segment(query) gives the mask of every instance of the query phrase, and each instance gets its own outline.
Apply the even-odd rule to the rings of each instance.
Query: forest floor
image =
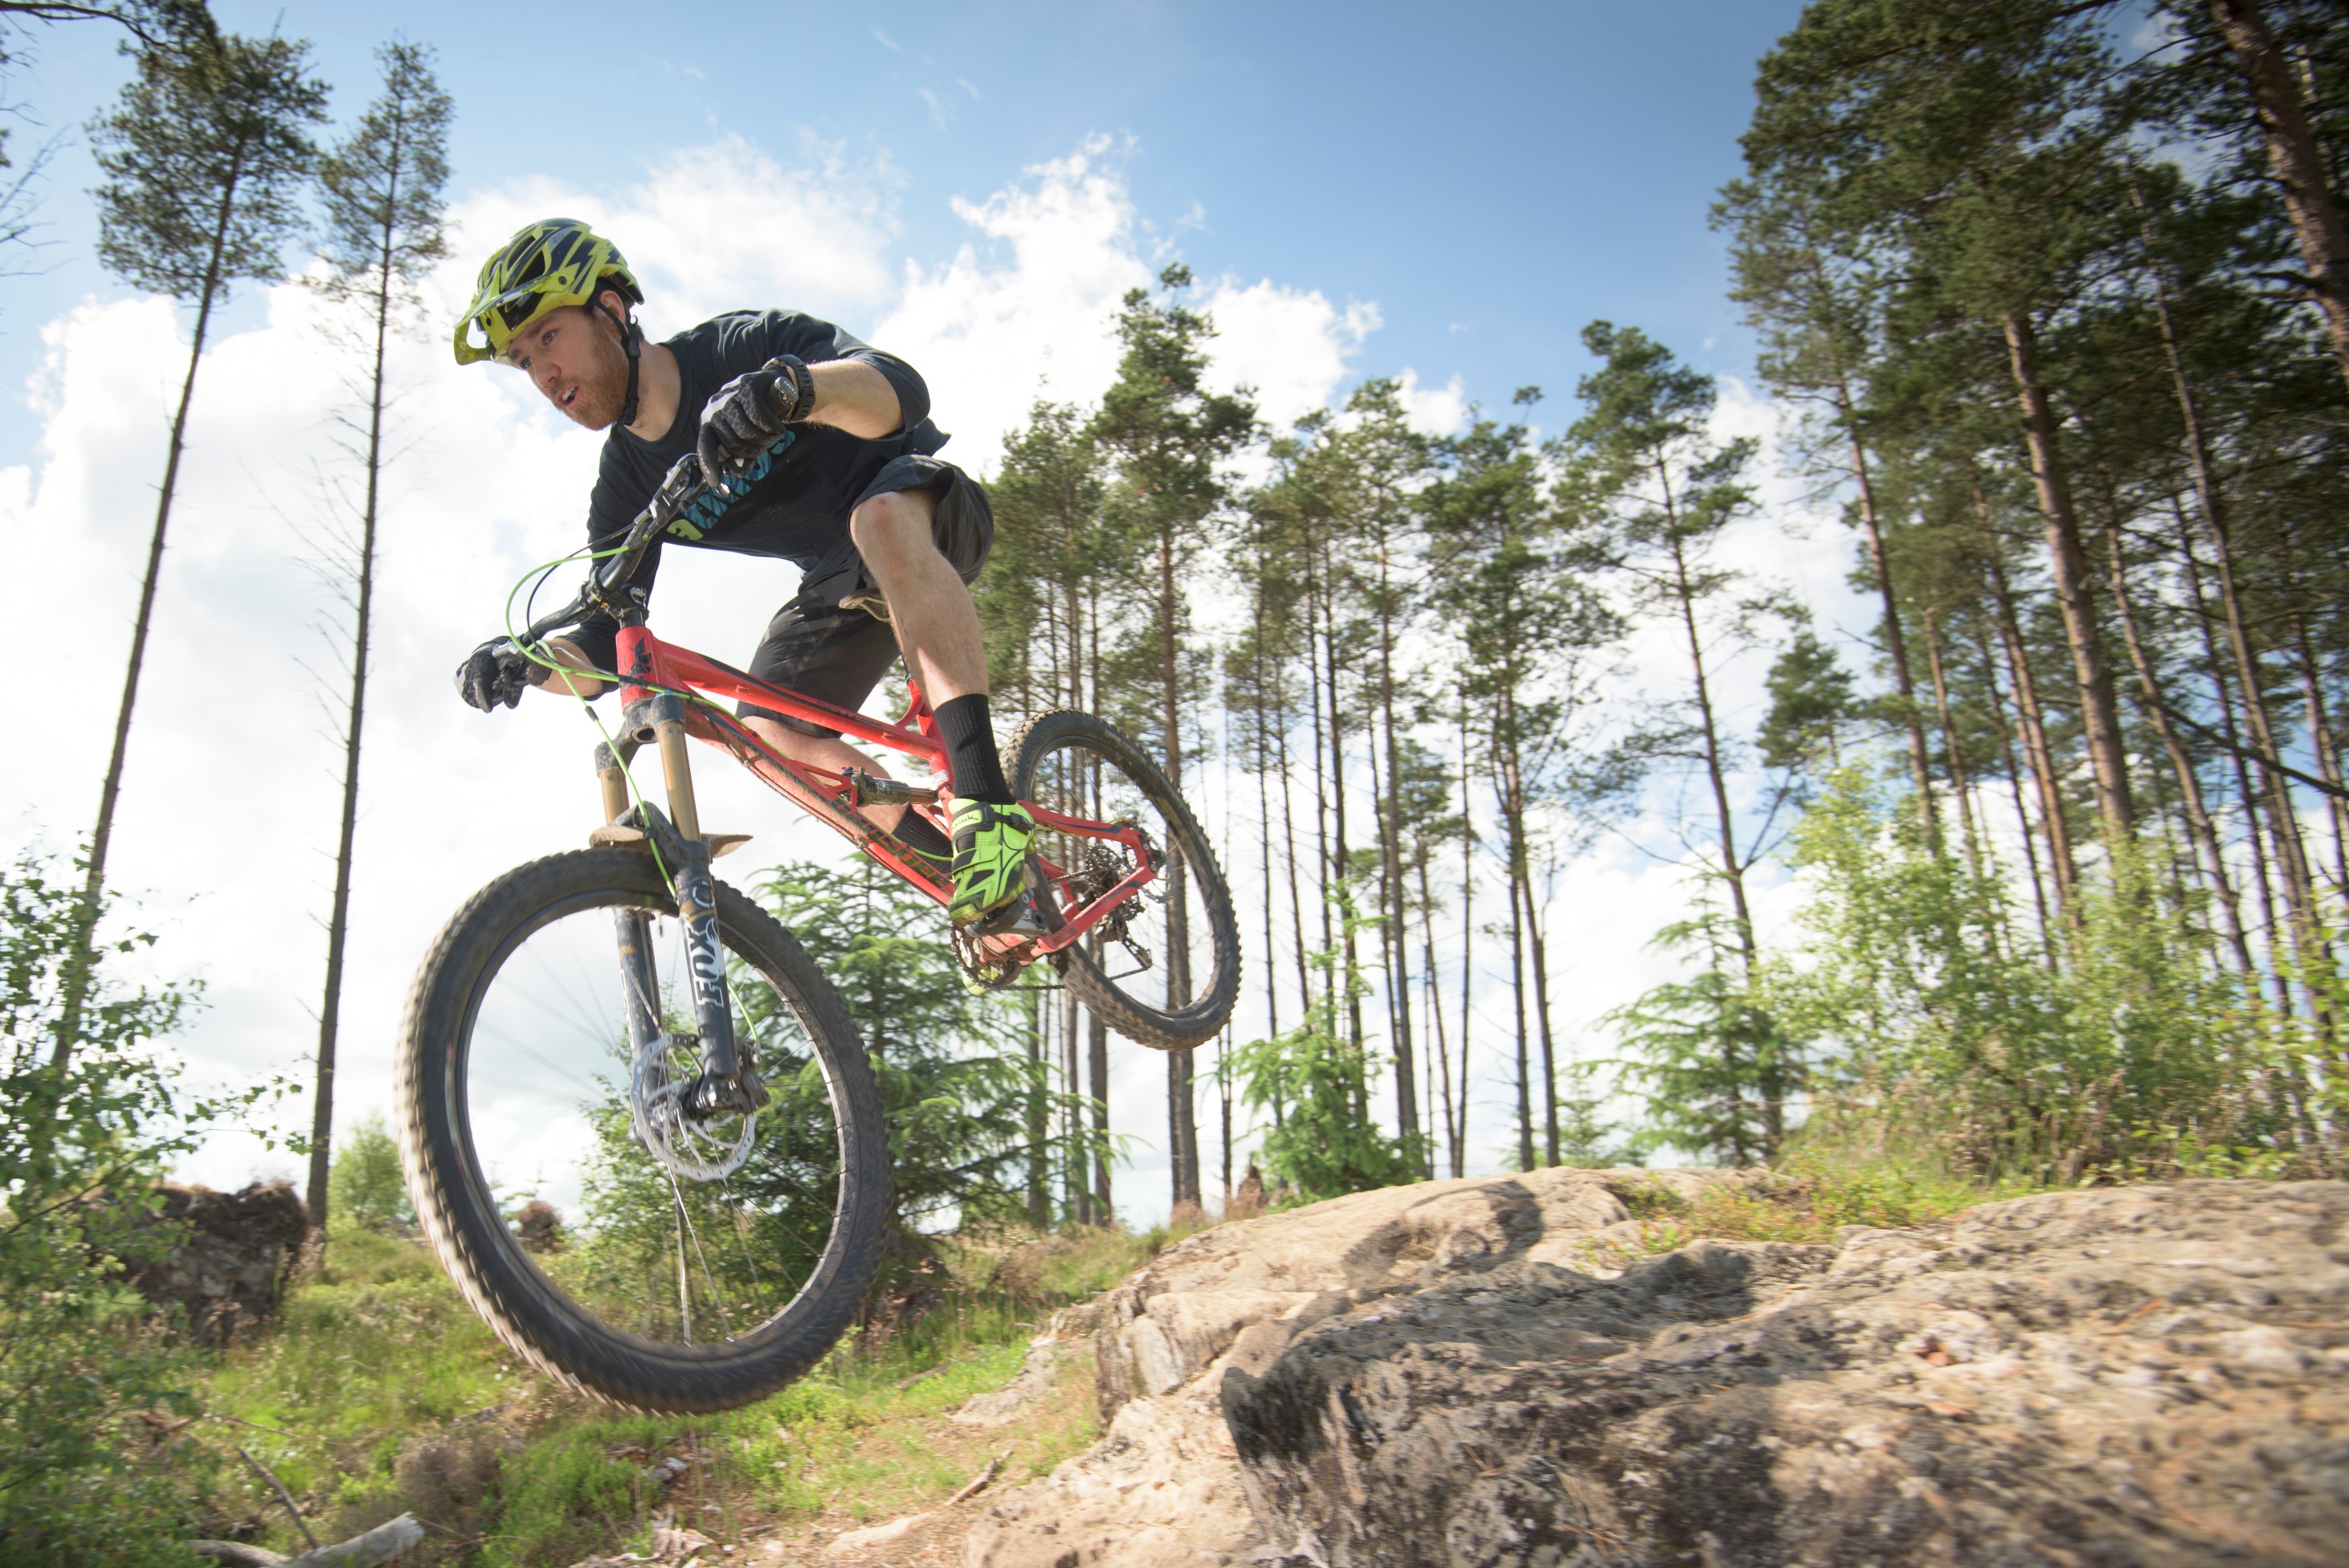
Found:
[[[720,1416],[688,1419],[623,1413],[561,1389],[519,1360],[489,1333],[419,1239],[350,1230],[331,1238],[322,1267],[295,1288],[276,1325],[220,1356],[201,1391],[208,1436],[231,1460],[214,1532],[293,1553],[307,1543],[262,1470],[282,1482],[319,1542],[341,1540],[407,1511],[427,1530],[425,1548],[402,1563],[557,1568],[600,1555],[654,1552],[657,1531],[692,1529],[710,1542],[704,1561],[784,1562],[816,1554],[848,1531],[934,1511],[999,1460],[995,1480],[956,1511],[983,1508],[991,1491],[1041,1475],[1098,1437],[1089,1342],[1076,1341],[1048,1390],[1013,1423],[990,1430],[946,1419],[973,1397],[1009,1384],[1057,1304],[1084,1300],[1123,1278],[1164,1239],[1088,1231],[1019,1246],[1021,1291],[999,1285],[1005,1250],[948,1248],[951,1281],[927,1312],[881,1344],[848,1340],[812,1376],[770,1399]],[[916,1563],[940,1519],[892,1544],[888,1562]],[[833,1552],[825,1562],[856,1563],[863,1553]]]

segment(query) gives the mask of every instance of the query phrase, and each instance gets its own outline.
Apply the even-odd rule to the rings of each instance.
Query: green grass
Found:
[[[1798,1150],[1795,1157],[1759,1183],[1748,1186],[1708,1186],[1692,1199],[1659,1181],[1635,1178],[1609,1183],[1641,1227],[1636,1241],[1610,1239],[1586,1248],[1593,1262],[1619,1266],[1631,1257],[1671,1252],[1699,1239],[1744,1240],[1801,1243],[1831,1243],[1841,1226],[1903,1228],[1936,1222],[1978,1204],[2041,1190],[2029,1182],[2011,1181],[1985,1186],[1925,1165],[1847,1160],[1829,1153]]]
[[[1054,1309],[1118,1283],[1154,1249],[1153,1240],[1091,1231],[1027,1242],[1015,1237],[941,1246],[947,1279],[936,1305],[867,1343],[852,1335],[807,1379],[753,1407],[698,1420],[624,1414],[566,1394],[520,1362],[481,1324],[419,1241],[352,1230],[335,1234],[321,1273],[295,1290],[274,1330],[217,1358],[200,1394],[210,1415],[201,1425],[231,1468],[219,1501],[225,1529],[284,1552],[303,1543],[265,1484],[230,1452],[238,1444],[283,1480],[326,1541],[413,1510],[430,1532],[419,1563],[516,1568],[649,1546],[651,1522],[664,1514],[725,1542],[753,1529],[787,1534],[830,1515],[835,1527],[935,1506],[999,1454],[1011,1483],[1042,1474],[1096,1438],[1089,1349],[1065,1357],[1056,1391],[1015,1425],[988,1431],[945,1419],[972,1396],[1001,1387],[1019,1371],[1028,1344]],[[670,1458],[686,1462],[670,1479],[650,1473]]]

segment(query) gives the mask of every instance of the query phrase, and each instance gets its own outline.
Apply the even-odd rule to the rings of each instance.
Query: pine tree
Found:
[[[341,809],[316,1059],[307,1200],[312,1227],[322,1233],[327,1223],[336,1046],[349,910],[367,679],[378,519],[386,459],[387,359],[395,308],[409,317],[421,313],[415,284],[424,269],[448,253],[442,226],[447,135],[454,107],[434,77],[430,49],[398,39],[378,48],[384,89],[350,132],[319,164],[331,297],[362,323],[358,348],[367,355],[365,444],[351,450],[364,472],[363,498],[348,576],[353,620]]]
[[[100,216],[99,258],[112,272],[140,287],[195,307],[195,323],[169,443],[113,739],[87,860],[83,937],[67,975],[54,1056],[61,1068],[74,1046],[133,717],[198,368],[213,314],[235,282],[278,279],[283,249],[299,225],[298,200],[316,158],[308,129],[324,119],[326,88],[308,72],[307,44],[277,37],[255,40],[215,32],[207,13],[192,7],[167,14],[158,40],[137,50],[138,75],[123,90],[118,108],[91,126],[98,163],[108,181],[95,191]]]
[[[1753,506],[1744,474],[1754,449],[1748,438],[1717,443],[1706,428],[1718,393],[1711,377],[1677,363],[1671,352],[1638,330],[1599,321],[1585,328],[1584,344],[1603,364],[1578,385],[1588,412],[1568,432],[1568,489],[1586,531],[1584,548],[1622,583],[1630,613],[1670,624],[1686,659],[1686,696],[1663,705],[1633,748],[1652,765],[1696,769],[1711,807],[1712,854],[1699,856],[1705,878],[1726,893],[1730,919],[1706,930],[1708,945],[1735,951],[1747,988],[1759,978],[1760,951],[1746,879],[1764,847],[1750,841],[1743,848],[1730,786],[1735,760],[1716,692],[1723,652],[1749,639],[1750,607],[1736,595],[1742,574],[1717,563],[1716,552],[1723,531]],[[1759,1088],[1764,1142],[1782,1137],[1788,1086],[1775,1070]],[[1733,1079],[1754,1063],[1775,1063],[1779,1053],[1749,1047],[1744,1023],[1715,1037],[1737,1059],[1722,1069]],[[1748,1146],[1738,1140],[1731,1147],[1742,1162]]]
[[[1123,351],[1117,380],[1105,394],[1092,435],[1117,468],[1113,505],[1143,550],[1154,601],[1146,609],[1148,658],[1165,773],[1180,789],[1185,746],[1185,721],[1196,691],[1185,658],[1189,623],[1185,580],[1227,491],[1219,466],[1255,431],[1254,406],[1244,397],[1211,393],[1202,386],[1213,323],[1177,298],[1192,284],[1188,270],[1175,263],[1161,273],[1161,299],[1137,288],[1126,295],[1116,325]],[[1168,1109],[1174,1203],[1201,1204],[1191,1049],[1169,1052]],[[1170,997],[1190,993],[1185,869],[1177,856],[1167,870],[1168,948],[1166,958]]]

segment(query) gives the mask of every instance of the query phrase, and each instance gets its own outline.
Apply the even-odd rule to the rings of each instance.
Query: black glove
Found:
[[[727,383],[705,404],[696,449],[705,475],[716,476],[728,462],[764,449],[786,426],[805,419],[814,402],[813,386],[806,366],[795,357],[782,355],[758,370],[743,373]]]
[[[465,702],[486,714],[502,706],[511,708],[517,705],[524,689],[531,685],[537,667],[510,638],[499,637],[481,644],[460,665],[455,673],[456,690]]]

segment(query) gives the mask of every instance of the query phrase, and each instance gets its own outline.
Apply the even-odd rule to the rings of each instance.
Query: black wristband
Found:
[[[812,414],[815,399],[815,392],[811,371],[804,362],[793,356],[782,355],[771,359],[766,369],[781,372],[791,387],[788,401],[781,395],[783,390],[781,381],[775,387],[775,413],[786,424],[802,423]]]

